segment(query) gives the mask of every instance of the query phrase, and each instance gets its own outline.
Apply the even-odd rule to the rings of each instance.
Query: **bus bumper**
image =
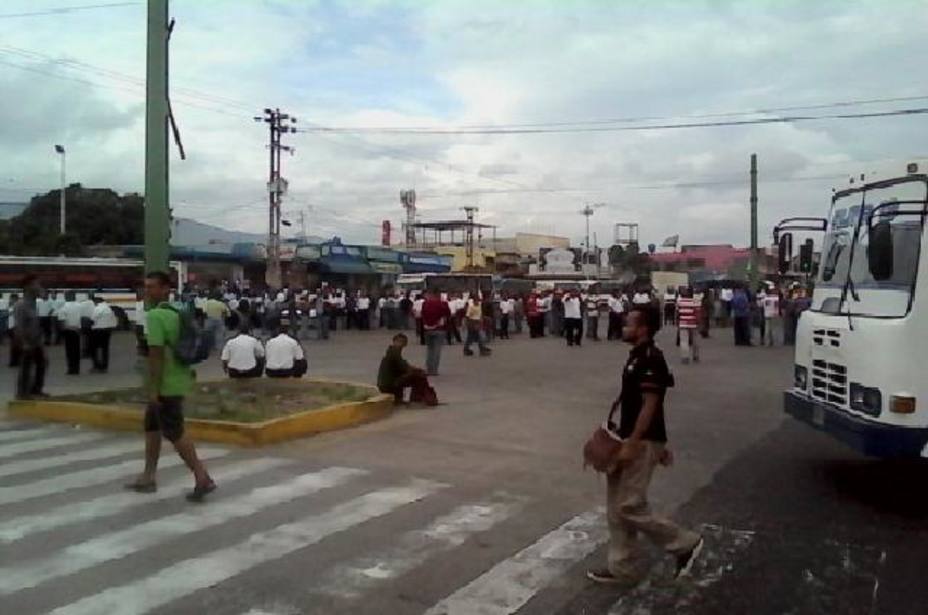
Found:
[[[784,396],[784,406],[785,412],[800,421],[827,433],[865,455],[884,458],[921,457],[928,441],[928,428],[910,428],[881,424],[854,416],[842,409],[807,398],[792,391],[785,391]]]

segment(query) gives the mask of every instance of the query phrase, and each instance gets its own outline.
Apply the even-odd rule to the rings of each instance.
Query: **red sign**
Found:
[[[388,247],[391,245],[391,224],[389,220],[384,220],[382,223],[382,245]]]

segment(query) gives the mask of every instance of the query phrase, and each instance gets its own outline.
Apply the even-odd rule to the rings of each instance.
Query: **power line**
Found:
[[[699,114],[679,114],[659,116],[635,116],[604,119],[527,123],[471,124],[448,126],[350,126],[328,127],[334,130],[361,132],[405,131],[451,130],[456,131],[483,130],[498,130],[518,128],[536,128],[601,125],[624,123],[634,123],[688,119],[700,119],[760,115],[768,115],[774,113],[790,111],[803,111],[867,105],[928,100],[928,94],[902,97],[861,99],[805,105],[765,108],[754,110],[705,113]]]
[[[708,122],[693,122],[636,126],[599,126],[593,127],[470,129],[459,130],[453,129],[403,129],[397,128],[363,131],[359,131],[366,134],[415,135],[496,135],[586,133],[639,131],[655,131],[680,129],[708,128],[791,123],[811,121],[859,119],[928,114],[928,107],[915,108],[863,113],[831,114],[810,116],[801,115],[743,120],[732,120]],[[360,132],[355,129],[347,128],[320,128],[301,129],[300,132],[352,133]]]
[[[82,5],[52,8],[36,11],[17,13],[6,13],[0,14],[0,19],[19,18],[66,14],[73,12],[100,9],[133,6],[141,5],[141,2],[120,2],[118,3],[112,3],[88,5]]]

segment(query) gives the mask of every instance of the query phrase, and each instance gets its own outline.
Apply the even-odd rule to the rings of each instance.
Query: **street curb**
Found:
[[[366,400],[332,405],[316,410],[306,411],[257,423],[252,423],[199,419],[185,419],[185,432],[195,440],[249,446],[261,446],[299,438],[319,433],[352,427],[388,417],[394,410],[393,396],[376,393]],[[82,425],[120,431],[143,431],[143,414],[140,410],[113,405],[47,400],[13,400],[8,403],[7,416]],[[369,385],[325,379],[314,379],[310,382],[318,382],[350,384],[376,390]]]

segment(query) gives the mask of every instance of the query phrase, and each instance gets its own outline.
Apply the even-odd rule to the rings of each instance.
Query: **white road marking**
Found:
[[[69,434],[62,436],[16,442],[0,445],[0,459],[3,459],[23,454],[74,444],[85,443],[97,439],[101,439],[104,435],[95,433],[79,433],[75,434]]]
[[[103,459],[141,450],[138,441],[123,441],[105,446],[89,447],[75,452],[7,463],[0,465],[0,477],[8,476],[62,466],[77,462]]]
[[[432,557],[460,546],[473,534],[487,530],[516,513],[523,502],[504,495],[492,500],[475,504],[466,504],[458,507],[448,514],[437,518],[425,528],[411,531],[403,535],[395,546],[382,552],[363,556],[353,561],[337,566],[319,579],[314,579],[311,591],[348,599],[356,598],[379,582],[400,576],[419,566]]]
[[[98,485],[137,473],[142,469],[142,460],[135,459],[108,466],[68,473],[26,484],[6,487],[0,487],[0,505],[22,502],[32,499],[55,494],[68,490]],[[215,449],[203,449],[198,452],[200,457],[205,460],[226,455],[226,451]],[[178,456],[174,455],[162,460],[159,464],[161,468],[177,466],[183,463]]]
[[[336,486],[354,477],[365,474],[363,470],[333,466],[317,472],[307,473],[276,485],[257,488],[241,496],[213,501],[207,507],[195,507],[187,511],[152,520],[73,545],[37,561],[20,561],[11,566],[0,568],[0,594],[7,594],[36,586],[53,579],[80,571],[105,562],[115,560],[163,543],[167,540],[213,527],[234,519],[251,516],[265,508],[280,504]]]
[[[428,610],[425,615],[502,615],[514,613],[533,597],[536,593],[569,569],[572,565],[586,557],[605,541],[607,536],[606,524],[602,511],[591,511],[575,517],[508,559],[502,561]]]
[[[178,494],[176,489],[190,485],[192,479],[188,473],[169,481],[159,483],[159,489],[156,493],[143,495],[123,491],[82,502],[77,506],[62,507],[45,513],[27,515],[0,522],[0,543],[10,543],[45,531],[92,520],[96,520],[119,514],[136,507],[146,506],[153,502],[177,498]],[[219,485],[289,463],[287,460],[272,458],[259,458],[245,461],[229,466],[224,466],[211,473]]]
[[[29,428],[25,429],[13,429],[0,431],[0,442],[4,442],[14,440],[39,437],[45,435],[50,435],[62,431],[60,427],[46,427]]]
[[[253,535],[241,543],[194,558],[179,562],[146,578],[107,590],[53,610],[53,615],[140,615],[200,590],[211,587],[261,564],[283,557],[293,552],[313,545],[332,535],[391,512],[400,507],[425,498],[444,486],[431,481],[416,480],[406,486],[387,488],[369,493],[334,507],[326,512],[308,517]]]

